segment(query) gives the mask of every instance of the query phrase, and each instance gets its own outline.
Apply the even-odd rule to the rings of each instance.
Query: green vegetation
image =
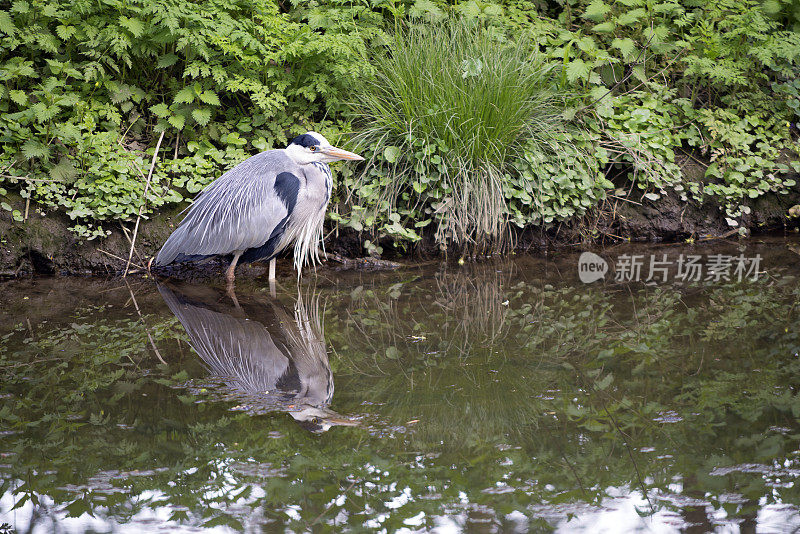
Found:
[[[658,204],[665,197],[720,206],[732,228],[744,224],[756,198],[797,190],[800,95],[800,12],[792,0],[623,0],[570,0],[566,2],[381,0],[359,3],[324,0],[296,4],[259,0],[196,3],[187,2],[15,0],[0,16],[0,213],[23,220],[19,194],[41,212],[69,214],[76,234],[91,239],[134,219],[145,202],[145,215],[160,207],[184,202],[221,173],[254,152],[282,145],[296,133],[314,128],[340,144],[351,138],[370,143],[371,165],[337,169],[331,222],[363,231],[367,251],[376,252],[389,243],[404,248],[428,235],[443,247],[453,244],[480,249],[501,245],[504,225],[550,227],[603,207],[607,193]],[[146,200],[144,180],[160,132],[165,134]],[[702,168],[702,177],[686,171],[688,164]]]
[[[364,207],[374,206],[369,215],[387,211],[399,234],[412,240],[419,235],[401,223],[421,229],[433,221],[436,241],[445,248],[449,242],[484,249],[497,247],[504,236],[507,209],[505,197],[513,161],[559,160],[555,146],[565,133],[555,99],[551,71],[545,67],[532,44],[522,40],[511,42],[493,34],[468,27],[463,22],[434,26],[416,26],[406,33],[396,35],[384,55],[375,61],[376,75],[361,91],[357,108],[360,146],[379,155],[361,178],[357,192],[375,192],[357,200]],[[423,213],[426,220],[415,220]]]

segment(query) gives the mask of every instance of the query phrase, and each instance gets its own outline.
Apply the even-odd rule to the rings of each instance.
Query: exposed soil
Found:
[[[724,212],[714,205],[681,201],[672,194],[653,202],[645,199],[630,201],[611,198],[593,216],[548,230],[533,228],[519,233],[514,241],[517,249],[540,251],[549,248],[600,240],[606,243],[624,240],[648,242],[672,242],[690,239],[703,240],[731,236],[733,228],[726,222]],[[127,222],[125,233],[120,225],[110,227],[112,234],[103,240],[80,241],[68,229],[72,223],[65,215],[53,213],[43,216],[32,209],[29,218],[23,222],[14,222],[5,211],[0,216],[0,276],[10,277],[40,274],[116,275],[124,271],[131,246],[129,236],[134,225]],[[791,207],[800,204],[800,187],[786,195],[769,194],[749,203],[752,212],[743,218],[744,226],[754,233],[777,230],[796,231],[800,223],[800,219],[788,215]],[[180,207],[141,220],[130,268],[133,272],[142,271],[180,220]],[[363,255],[362,236],[349,228],[328,236],[325,247],[331,255],[329,262],[331,268],[364,269],[368,270],[397,267],[392,261],[359,258]],[[220,258],[201,265],[179,266],[162,270],[163,274],[179,276],[183,278],[218,276],[225,266],[225,258]],[[418,260],[438,256],[438,250],[434,243],[423,241],[407,254]],[[237,276],[261,276],[266,266],[256,265],[242,265],[237,271]],[[278,263],[278,274],[287,274],[293,269],[288,255]],[[390,260],[400,259],[400,253],[386,254]]]

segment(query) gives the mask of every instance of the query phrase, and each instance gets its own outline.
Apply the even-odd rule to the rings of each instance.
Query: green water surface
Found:
[[[388,531],[493,532],[502,531],[791,532],[800,528],[800,354],[800,240],[780,237],[689,246],[619,247],[600,253],[618,266],[625,254],[644,257],[640,281],[616,281],[613,271],[590,285],[578,280],[578,253],[459,265],[435,263],[376,273],[320,271],[301,280],[282,279],[273,299],[264,280],[240,280],[232,296],[216,282],[156,284],[152,279],[113,280],[50,278],[4,282],[0,289],[0,532],[329,531]],[[759,271],[741,279],[708,271],[716,256],[760,258]],[[698,255],[705,270],[699,282],[678,279],[680,256]],[[667,269],[646,283],[651,254],[661,261],[666,253]]]

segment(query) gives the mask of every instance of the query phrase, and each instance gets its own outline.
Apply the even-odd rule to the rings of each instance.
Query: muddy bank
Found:
[[[683,202],[673,196],[665,196],[655,202],[610,199],[590,216],[546,231],[538,227],[519,232],[514,241],[519,250],[540,252],[548,248],[594,242],[608,243],[623,240],[646,242],[663,242],[707,239],[731,235],[734,229],[726,222],[724,212],[718,206]],[[64,214],[54,213],[43,216],[31,209],[31,216],[25,222],[15,222],[6,212],[0,215],[0,276],[11,277],[37,274],[116,275],[125,269],[131,245],[130,237],[133,224],[105,226],[112,231],[108,238],[89,241],[79,240],[68,229],[73,223]],[[796,188],[786,195],[766,195],[748,203],[752,211],[742,218],[743,226],[753,233],[781,230],[796,231],[800,222],[800,218],[789,216],[789,210],[800,203],[800,188]],[[143,269],[181,219],[181,207],[161,212],[141,221],[131,262],[131,270]],[[327,237],[326,250],[332,254],[328,265],[350,268],[370,269],[388,267],[392,265],[358,258],[364,255],[362,241],[370,236],[345,229]],[[221,261],[205,264],[198,274],[196,268],[178,268],[167,272],[184,276],[211,274],[223,269]],[[436,257],[438,251],[433,243],[422,242],[408,252],[416,259]],[[240,267],[240,274],[247,276],[260,276],[265,268],[259,264]],[[278,274],[292,272],[291,262],[287,257],[278,263]],[[391,243],[386,241],[384,250],[391,251]],[[389,260],[402,259],[388,253]]]

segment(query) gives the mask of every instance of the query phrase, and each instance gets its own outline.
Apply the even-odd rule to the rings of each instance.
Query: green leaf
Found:
[[[50,177],[57,182],[72,182],[77,174],[77,171],[74,167],[71,160],[66,157],[62,157],[58,163],[50,169]]]
[[[646,10],[642,8],[638,8],[622,13],[617,19],[617,23],[621,25],[627,25],[632,24],[636,22],[642,17],[646,15]]]
[[[583,15],[583,18],[597,22],[601,21],[605,16],[612,8],[601,0],[592,0]]]
[[[17,0],[13,2],[11,10],[13,12],[23,13],[27,13],[30,9],[30,5],[27,1],[23,0]]]
[[[179,59],[177,55],[170,53],[160,56],[157,62],[157,68],[167,68],[175,64]]]
[[[28,101],[28,95],[24,91],[18,90],[9,90],[9,96],[11,100],[20,106],[24,106]]]
[[[144,32],[144,24],[139,20],[135,18],[130,18],[125,16],[121,16],[119,21],[120,25],[129,30],[133,37],[137,38],[142,36]]]
[[[600,390],[604,390],[610,385],[613,380],[613,375],[614,374],[610,373],[604,377],[599,381],[595,384],[596,389]]]
[[[580,79],[588,79],[590,70],[588,65],[580,58],[576,58],[568,63],[565,70],[568,80],[573,83]]]
[[[624,58],[628,58],[636,49],[635,42],[630,38],[627,37],[622,39],[618,38],[613,39],[611,46],[620,50]]]
[[[413,19],[418,19],[423,18],[432,21],[436,21],[441,19],[445,16],[443,12],[432,0],[416,0],[409,10],[409,16]]]
[[[608,21],[596,25],[592,27],[592,31],[599,33],[609,33],[614,31],[616,27],[616,23],[613,21]]]
[[[170,115],[170,111],[168,106],[164,103],[159,103],[149,108],[151,112],[160,118],[165,118]]]
[[[0,31],[7,35],[12,36],[16,33],[16,28],[8,12],[4,11],[0,11]]]
[[[591,91],[590,95],[594,104],[596,112],[602,117],[610,117],[614,115],[613,104],[613,94],[609,92],[609,89],[604,86],[596,86]]]
[[[216,93],[210,90],[206,90],[199,94],[199,98],[203,103],[215,106],[220,106],[220,101]]]
[[[199,124],[203,126],[207,125],[210,121],[212,114],[210,109],[206,108],[198,108],[192,111],[192,116]]]
[[[396,146],[391,145],[385,147],[383,153],[384,158],[390,163],[396,162],[399,157],[400,153],[400,149]]]
[[[44,159],[49,156],[49,147],[43,144],[37,140],[29,137],[22,146],[21,149],[23,154],[26,159],[32,159],[37,158]]]
[[[69,25],[60,25],[56,27],[56,33],[62,41],[68,41],[76,32],[75,26]]]
[[[181,115],[173,115],[169,117],[168,122],[174,127],[179,130],[183,129],[185,122],[185,116]]]
[[[174,99],[174,103],[190,103],[194,101],[195,97],[195,92],[193,87],[187,86],[180,90],[176,95]]]

